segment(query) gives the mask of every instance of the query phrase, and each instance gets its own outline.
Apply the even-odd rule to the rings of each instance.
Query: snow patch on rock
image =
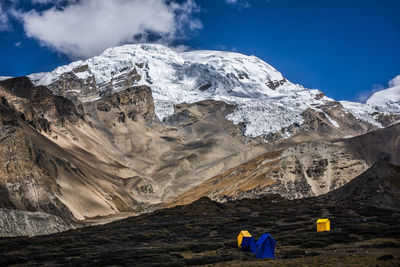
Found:
[[[345,101],[340,101],[345,110],[346,111],[353,114],[356,119],[369,123],[377,127],[381,128],[383,127],[381,123],[377,121],[376,115],[378,111],[378,109],[369,105],[355,102]]]
[[[340,127],[338,123],[336,123],[338,122],[334,120],[325,113],[324,113],[327,118],[332,125],[337,128],[339,128]]]

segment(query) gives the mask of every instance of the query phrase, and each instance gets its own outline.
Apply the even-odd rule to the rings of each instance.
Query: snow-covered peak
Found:
[[[204,64],[207,64],[218,70],[222,70],[227,73],[233,73],[238,74],[238,76],[242,75],[244,82],[248,82],[249,80],[256,81],[260,83],[265,82],[265,78],[268,77],[269,79],[278,81],[283,79],[282,75],[270,65],[254,56],[247,56],[239,53],[222,51],[201,50],[197,51],[185,52],[180,55],[187,61],[196,62],[200,62]],[[250,75],[253,79],[246,77],[246,75]]]
[[[319,111],[319,107],[333,100],[325,96],[318,90],[310,90],[289,81],[270,65],[255,56],[249,56],[232,52],[203,50],[186,52],[177,52],[158,44],[132,44],[107,49],[101,55],[82,61],[78,61],[58,68],[51,72],[33,74],[28,76],[35,85],[47,85],[57,93],[62,94],[75,94],[82,101],[91,101],[99,98],[103,93],[122,90],[128,86],[137,85],[147,85],[151,88],[155,104],[155,110],[158,117],[162,120],[174,113],[174,105],[183,102],[191,103],[208,99],[220,100],[237,106],[234,112],[226,117],[233,122],[246,124],[245,135],[254,137],[279,132],[286,134],[284,129],[292,125],[300,125],[304,123],[303,112],[309,108]],[[78,84],[85,84],[78,88],[71,88],[65,85],[72,79],[79,80]],[[354,105],[348,105],[350,113]]]
[[[196,89],[195,86],[203,86],[206,82],[210,84],[211,90],[219,94],[225,94],[228,90],[230,95],[235,94],[251,96],[268,93],[272,95],[280,95],[271,90],[274,83],[277,88],[283,79],[282,75],[270,65],[255,57],[232,52],[214,51],[197,51],[178,53],[160,44],[133,44],[106,49],[102,55],[91,58],[85,61],[79,61],[60,67],[49,73],[33,74],[29,76],[35,84],[48,85],[59,79],[61,75],[67,72],[73,72],[76,68],[87,65],[88,69],[75,73],[79,78],[83,79],[93,76],[101,91],[102,84],[107,84],[128,70],[136,69],[143,78],[140,83],[155,84],[152,86],[182,84],[180,90],[190,91]],[[285,90],[289,86],[292,91],[299,88],[286,81]],[[167,98],[171,97],[170,91]],[[117,90],[122,88],[113,88]]]
[[[375,93],[368,99],[366,103],[371,106],[379,107],[384,108],[392,112],[400,113],[400,85],[398,85],[391,88],[386,89]]]
[[[0,81],[5,80],[12,78],[13,77],[7,76],[0,76]]]

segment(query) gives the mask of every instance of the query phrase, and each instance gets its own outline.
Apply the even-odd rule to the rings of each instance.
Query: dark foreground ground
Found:
[[[320,197],[289,201],[277,196],[269,196],[265,198],[253,200],[246,199],[222,204],[214,202],[206,198],[202,198],[189,205],[160,210],[153,213],[132,217],[104,225],[83,228],[52,235],[29,238],[12,238],[0,239],[0,266],[9,265],[89,265],[174,266],[207,265],[264,266],[400,266],[400,171],[398,166],[381,164],[375,166],[340,189]],[[241,252],[237,247],[236,239],[240,230],[247,230],[258,239],[262,233],[269,233],[277,240],[276,260],[255,259],[252,255]],[[332,232],[316,232],[315,220],[322,217],[331,219]],[[378,208],[378,206],[391,206],[391,210]]]
[[[371,207],[355,205],[327,205],[314,199],[290,201],[275,196],[256,200],[245,200],[223,204],[213,202],[205,197],[189,205],[157,211],[153,213],[114,222],[106,225],[84,228],[48,236],[29,238],[10,238],[0,240],[0,265],[67,265],[136,265],[175,266],[212,264],[245,266],[250,264],[275,266],[280,265],[295,266],[299,265],[348,266],[400,266],[400,213]],[[243,229],[248,229],[257,239],[264,232],[271,233],[278,243],[276,251],[276,260],[260,260],[238,250],[236,243],[237,234]],[[330,217],[333,231],[316,233],[315,220],[319,217]]]

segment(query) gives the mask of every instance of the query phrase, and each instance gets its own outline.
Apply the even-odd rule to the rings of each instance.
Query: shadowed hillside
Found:
[[[331,201],[342,202],[349,202],[360,203],[360,205],[365,205],[372,206],[400,211],[400,167],[386,162],[377,162],[369,169],[356,178],[351,181],[347,184],[340,188],[327,194],[325,197]]]
[[[400,167],[384,163],[378,163],[343,188],[319,197],[294,200],[287,200],[279,196],[270,196],[259,199],[245,199],[224,203],[218,203],[204,197],[188,205],[159,210],[155,212],[125,219],[101,226],[87,227],[53,235],[30,238],[14,238],[0,239],[0,264],[5,265],[9,264],[32,265],[38,264],[55,265],[83,265],[87,264],[108,265],[173,266],[182,266],[208,264],[231,265],[266,265],[270,266],[293,265],[356,266],[395,266],[400,264],[400,214],[398,209],[387,209],[379,208],[379,200],[391,198],[393,207],[400,207],[399,199],[391,194],[400,192],[398,187],[400,176],[396,176]],[[276,250],[276,260],[259,260],[237,248],[236,237],[240,230],[248,230],[257,238],[266,232],[271,234],[278,243]],[[315,220],[322,217],[331,219],[332,232],[316,232]],[[368,197],[368,202],[347,192],[361,192]],[[375,194],[378,189],[382,194]],[[383,185],[378,188],[372,185]]]

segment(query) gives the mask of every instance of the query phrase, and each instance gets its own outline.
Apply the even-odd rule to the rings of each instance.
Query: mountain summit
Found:
[[[227,119],[236,124],[241,123],[245,124],[244,135],[252,137],[274,135],[278,134],[283,137],[287,137],[297,133],[292,129],[307,123],[304,113],[308,110],[322,113],[328,123],[338,128],[342,127],[326,110],[328,106],[337,105],[343,117],[348,113],[352,114],[361,122],[376,127],[382,127],[382,116],[388,115],[386,110],[377,110],[371,106],[357,103],[347,102],[339,103],[327,97],[320,91],[307,89],[300,85],[292,83],[286,79],[274,68],[257,57],[230,52],[204,50],[178,53],[160,44],[136,44],[106,49],[103,54],[84,61],[79,61],[60,67],[49,73],[41,73],[28,75],[34,84],[48,86],[54,93],[85,102],[97,100],[108,93],[119,91],[134,85],[146,85],[151,87],[155,105],[155,113],[161,121],[174,114],[174,105],[181,103],[192,103],[209,99],[220,101],[236,106],[235,111],[227,115]],[[391,113],[400,114],[400,109],[393,109]]]
[[[383,110],[390,112],[398,113],[400,109],[400,85],[398,85],[393,87],[374,93],[366,102],[367,104],[373,106],[378,107]]]

